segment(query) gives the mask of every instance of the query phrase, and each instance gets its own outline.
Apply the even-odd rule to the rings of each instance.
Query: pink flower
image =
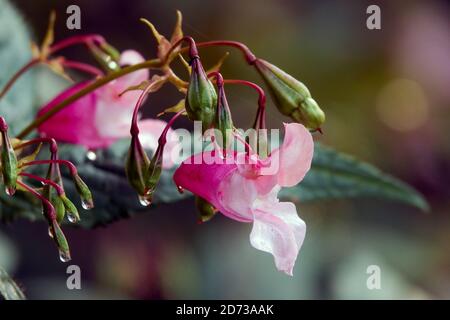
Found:
[[[270,253],[274,256],[277,269],[291,275],[299,251],[305,237],[306,227],[305,223],[298,217],[295,205],[289,202],[280,202],[277,196],[281,187],[290,187],[299,183],[304,177],[310,168],[313,155],[313,142],[312,137],[308,130],[300,123],[285,124],[285,138],[281,147],[273,151],[266,160],[254,159],[253,163],[239,164],[245,155],[234,153],[233,160],[224,162],[215,151],[199,153],[184,161],[174,174],[174,180],[177,185],[190,191],[208,201],[227,217],[242,222],[253,222],[253,228],[250,235],[251,245],[257,249]]]
[[[120,78],[103,86],[71,104],[56,114],[38,128],[40,135],[54,138],[59,141],[75,144],[82,145],[90,149],[106,148],[119,139],[130,136],[129,131],[134,107],[141,91],[129,91],[119,96],[128,87],[139,84],[149,78],[149,69],[141,69]],[[141,143],[146,148],[156,150],[158,139],[167,122],[155,119],[146,119],[139,122]],[[87,86],[91,81],[85,81],[71,87],[61,93],[39,110],[38,116],[43,114],[62,101]],[[170,129],[168,133],[167,142],[164,151],[168,155],[164,157],[163,165],[166,169],[174,165],[170,156],[174,148],[178,148],[178,138],[175,132]],[[137,51],[127,50],[122,53],[120,59],[121,66],[136,64],[145,60]]]

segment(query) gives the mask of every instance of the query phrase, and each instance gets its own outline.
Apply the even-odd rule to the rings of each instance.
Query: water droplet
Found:
[[[6,194],[10,196],[13,196],[16,190],[15,188],[11,187],[6,187],[5,190]]]
[[[53,231],[51,227],[49,227],[48,230],[48,234],[50,238],[54,238]]]
[[[81,205],[82,203],[82,208],[86,210],[89,210],[93,208],[94,206],[93,202],[91,201],[86,200],[82,200]]]
[[[185,193],[184,192],[184,191],[183,187],[179,186],[177,186],[178,192],[181,194]]]
[[[73,213],[71,212],[67,212],[67,216],[70,223],[76,223],[78,220],[77,216]]]
[[[59,257],[62,262],[67,262],[71,260],[70,254],[67,250],[67,252],[60,250],[59,253]]]
[[[90,150],[86,153],[86,155],[87,159],[91,161],[95,161],[97,159],[97,155],[94,151]]]
[[[139,201],[141,205],[146,207],[150,205],[151,205],[152,199],[151,195],[145,195],[143,196],[139,195]]]

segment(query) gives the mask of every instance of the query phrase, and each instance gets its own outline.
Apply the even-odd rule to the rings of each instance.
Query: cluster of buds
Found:
[[[68,161],[58,159],[58,148],[55,140],[51,138],[36,138],[31,140],[23,141],[16,139],[10,139],[8,132],[8,125],[4,118],[0,116],[1,148],[1,169],[3,182],[6,192],[9,196],[13,196],[18,191],[28,193],[37,198],[42,203],[42,213],[49,226],[49,234],[54,240],[58,248],[61,261],[66,262],[71,259],[69,246],[65,236],[60,226],[66,218],[71,223],[77,223],[80,219],[77,208],[74,204],[67,196],[65,192],[60,171],[60,164],[68,167],[75,186],[81,198],[82,207],[90,210],[93,206],[93,200],[91,192],[85,183],[78,174],[75,165]],[[45,178],[25,171],[28,167],[44,164],[49,166],[47,174]],[[39,153],[43,143],[49,144],[50,159],[44,160],[35,160]],[[23,150],[30,146],[36,146],[34,151],[30,154],[23,156]],[[42,187],[35,187],[27,183],[25,180],[31,180],[41,183]]]
[[[304,84],[274,65],[257,57],[244,44],[233,41],[221,41],[195,42],[193,38],[183,35],[180,12],[172,35],[169,40],[162,36],[149,21],[142,19],[152,32],[158,44],[157,59],[123,64],[122,55],[99,35],[75,36],[53,44],[54,15],[51,15],[49,28],[41,46],[33,45],[33,59],[15,74],[0,92],[0,100],[22,73],[37,63],[45,64],[63,77],[70,78],[65,72],[65,68],[77,69],[96,76],[93,80],[68,89],[36,119],[16,137],[21,139],[50,119],[64,108],[72,105],[78,100],[91,94],[95,95],[95,99],[88,99],[92,109],[96,109],[95,103],[105,97],[103,103],[119,102],[120,108],[125,101],[132,112],[130,132],[131,142],[126,160],[125,171],[130,184],[138,194],[141,204],[145,206],[150,205],[163,170],[163,158],[169,130],[176,119],[185,114],[190,121],[201,121],[204,136],[211,134],[217,153],[226,158],[234,137],[241,140],[246,148],[246,156],[255,151],[258,159],[270,158],[265,117],[266,111],[266,95],[259,85],[246,80],[224,79],[220,71],[226,55],[213,67],[205,70],[198,49],[215,46],[227,46],[239,49],[243,54],[246,62],[258,72],[269,91],[275,105],[282,114],[290,117],[301,126],[309,136],[308,130],[321,132],[321,126],[325,120],[325,115]],[[8,126],[1,117],[0,128],[2,137],[1,156],[1,171],[6,192],[11,196],[18,190],[30,193],[41,201],[44,215],[49,225],[49,233],[56,243],[60,251],[61,260],[66,261],[70,259],[68,244],[60,226],[66,216],[69,222],[77,222],[80,218],[76,207],[66,196],[61,178],[60,165],[67,166],[77,190],[81,197],[82,207],[87,210],[93,207],[92,194],[77,173],[76,167],[68,161],[58,159],[57,145],[53,137],[11,142],[8,136]],[[158,90],[166,83],[172,83],[185,97],[173,107],[166,109],[163,113],[175,113],[158,137],[158,144],[150,158],[147,154],[140,139],[139,111],[149,94]],[[257,111],[253,126],[256,132],[256,151],[246,142],[234,128],[232,115],[225,91],[226,84],[246,85],[257,91],[259,97]],[[88,48],[102,68],[54,55],[61,50],[75,44],[83,44]],[[117,96],[113,81],[144,68],[155,69],[162,73],[129,87],[118,81],[114,82],[121,91]],[[196,195],[196,202],[200,222],[207,222],[219,211],[203,197]],[[189,73],[189,79],[185,81],[175,73],[170,65],[176,59],[180,59]],[[47,176],[43,178],[24,171],[29,166],[49,164]],[[49,143],[51,158],[47,160],[35,160],[42,143]],[[121,99],[123,94],[131,90],[143,90],[135,104]],[[39,145],[31,155],[19,158],[23,148],[32,145]],[[39,189],[25,183],[24,179],[36,180],[44,184]],[[94,116],[88,115],[89,121],[81,121],[82,125],[100,126],[97,121],[91,121]],[[93,140],[76,137],[75,142]],[[96,127],[86,131],[98,133]],[[113,131],[114,123],[110,123],[109,132]],[[182,55],[187,52],[188,60]],[[93,135],[100,139],[104,136]],[[178,187],[179,193],[184,191]]]
[[[190,36],[183,36],[181,29],[181,17],[179,13],[175,30],[169,41],[157,32],[154,26],[148,20],[143,20],[150,28],[158,42],[158,57],[163,65],[161,69],[165,72],[165,81],[173,82],[186,97],[177,106],[167,109],[165,113],[170,112],[178,112],[167,125],[170,126],[177,117],[184,114],[192,121],[200,121],[202,125],[202,131],[205,135],[209,129],[213,129],[212,140],[216,134],[220,134],[222,138],[216,140],[216,147],[225,153],[229,147],[235,132],[230,109],[225,92],[225,84],[237,84],[249,86],[259,92],[258,109],[254,123],[258,148],[257,153],[262,158],[266,157],[268,152],[265,122],[266,96],[263,89],[256,84],[245,80],[224,79],[219,71],[223,60],[210,70],[206,71],[201,61],[198,49],[203,47],[220,46],[230,46],[241,50],[247,63],[255,68],[268,88],[275,105],[282,114],[291,117],[294,121],[302,124],[312,131],[321,131],[321,126],[325,120],[325,115],[311,95],[309,90],[304,84],[274,65],[255,56],[244,44],[233,41],[222,41],[196,42]],[[160,87],[162,83],[151,81],[140,87],[143,91],[139,100],[136,105],[131,127],[131,142],[126,163],[126,173],[131,186],[136,190],[143,205],[149,205],[162,171],[162,157],[167,129],[160,135],[158,147],[150,160],[139,140],[139,129],[137,123],[137,113],[145,98],[156,86]],[[196,202],[199,213],[199,221],[207,221],[218,211],[204,199],[197,197]],[[188,81],[184,81],[177,77],[170,67],[170,63],[179,57],[187,68],[190,76]],[[187,63],[182,55],[185,51],[188,55]],[[181,43],[187,43],[188,47],[182,47]]]

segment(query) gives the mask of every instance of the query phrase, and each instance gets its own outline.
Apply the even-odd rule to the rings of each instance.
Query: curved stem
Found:
[[[145,68],[156,68],[162,66],[162,62],[158,59],[153,59],[137,64],[123,68],[115,72],[109,74],[104,77],[98,79],[86,86],[81,90],[77,92],[73,95],[65,99],[53,107],[47,112],[37,118],[30,124],[20,132],[17,138],[22,139],[26,136],[33,130],[43,123],[59,111],[70,104],[93,91],[109,82],[129,73]]]
[[[71,162],[67,160],[53,159],[49,160],[36,160],[28,162],[21,164],[21,167],[29,166],[33,165],[48,164],[54,163],[64,165],[70,170],[70,174],[73,176],[75,176],[78,174],[76,166]]]
[[[41,182],[48,185],[52,186],[57,192],[59,196],[61,196],[65,194],[64,189],[54,181],[50,180],[40,177],[39,176],[24,172],[22,172],[18,175],[30,178]]]
[[[79,44],[83,44],[87,45],[92,42],[103,43],[101,42],[106,42],[104,38],[101,36],[97,34],[90,34],[88,35],[74,36],[67,38],[52,45],[49,50],[49,54],[52,54],[56,52],[71,46]]]
[[[91,42],[95,42],[96,41],[100,43],[105,42],[103,37],[99,35],[93,34],[94,35],[74,36],[66,39],[59,42],[55,44],[49,48],[48,55],[55,53],[58,51],[73,45],[80,44],[87,44]],[[0,93],[0,99],[8,92],[16,81],[21,76],[32,67],[37,64],[41,62],[41,58],[39,57],[37,58],[33,58],[16,72],[3,88]]]
[[[174,43],[170,48],[166,54],[165,58],[164,59],[165,64],[168,64],[171,53],[175,50],[173,49],[177,48],[182,42],[189,42],[189,47],[185,49],[179,49],[184,51],[185,50],[189,49],[189,55],[191,59],[198,57],[199,57],[199,55],[196,44],[193,38],[189,36],[185,36]],[[179,53],[178,51],[177,54]]]
[[[0,93],[0,99],[4,97],[18,79],[21,76],[28,70],[32,67],[40,62],[40,60],[36,58],[35,58],[31,60],[16,72],[5,85],[2,89]]]
[[[265,116],[266,96],[264,90],[258,85],[252,82],[244,80],[227,79],[223,81],[226,84],[239,84],[247,86],[252,88],[257,91],[258,95],[259,95],[258,102],[258,106],[259,106],[257,114],[255,121],[254,127],[258,127],[260,129],[265,129],[266,127],[265,120]]]
[[[17,181],[17,184],[34,195],[36,197],[42,201],[43,205],[45,205],[51,211],[45,210],[43,211],[47,214],[47,218],[52,222],[56,220],[56,215],[55,210],[52,204],[43,196],[33,188],[20,181]]]
[[[14,150],[18,150],[27,146],[39,143],[49,143],[49,147],[50,151],[52,154],[56,154],[58,151],[57,143],[56,143],[55,139],[47,137],[41,137],[33,139],[32,139],[28,141],[21,143],[18,145],[14,146]]]
[[[62,65],[68,68],[73,69],[79,70],[84,72],[95,76],[100,77],[104,75],[104,72],[98,68],[95,67],[89,64],[77,61],[67,60],[62,60]]]
[[[213,77],[215,77],[216,81],[216,84],[218,88],[223,87],[224,81],[223,77],[221,73],[217,71],[214,71],[207,74],[208,78]]]
[[[140,108],[143,103],[145,98],[151,90],[154,84],[155,83],[150,83],[143,91],[139,97],[136,103],[135,107],[133,111],[132,120],[130,129],[130,133],[133,137],[134,136],[139,134],[138,119],[138,113]]]
[[[183,109],[179,111],[169,120],[169,121],[162,132],[158,141],[159,145],[164,145],[166,142],[166,136],[168,131],[171,127],[177,118],[181,115],[187,110]]]
[[[246,60],[249,65],[253,65],[257,58],[256,57],[253,53],[247,46],[242,43],[235,41],[223,40],[220,40],[216,41],[212,41],[202,42],[196,43],[196,44],[198,48],[202,47],[219,46],[226,46],[233,47],[238,49],[243,53]],[[185,49],[180,49],[180,51],[183,50],[187,50]]]

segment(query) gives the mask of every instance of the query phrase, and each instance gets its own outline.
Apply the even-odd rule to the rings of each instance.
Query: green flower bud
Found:
[[[146,192],[145,179],[145,175],[150,161],[147,156],[147,155],[140,142],[138,135],[132,135],[131,144],[127,155],[125,169],[128,180],[131,186],[135,189],[139,196],[144,196]]]
[[[52,199],[51,200],[47,198],[50,201],[54,208],[56,212],[56,219],[58,223],[62,223],[63,220],[65,216],[65,212],[66,212],[64,204],[61,198],[57,196],[56,197],[52,197]]]
[[[309,90],[305,85],[282,70],[264,60],[258,59],[255,62],[255,67],[262,77],[268,87],[275,104],[280,112],[285,115],[290,117],[295,121],[301,123],[310,129],[319,129],[325,120],[325,115],[316,102],[311,97]]]
[[[17,166],[18,164],[16,156],[8,135],[7,131],[8,127],[4,118],[0,116],[0,129],[2,138],[1,155],[1,165],[3,178],[3,182],[5,186],[7,195],[11,195],[15,194],[18,175],[18,170]]]
[[[76,207],[71,200],[70,200],[64,195],[60,195],[62,196],[56,197],[60,199],[63,204],[63,205],[65,212],[67,215],[69,222],[74,223],[80,221],[80,217],[78,211]],[[59,219],[58,222],[60,222]]]
[[[218,95],[216,116],[215,118],[214,127],[221,132],[222,138],[219,142],[218,140],[219,145],[225,149],[228,148],[233,140],[233,132],[232,134],[233,124],[231,114],[228,103],[226,97],[223,85],[218,86]]]
[[[198,57],[193,57],[191,64],[191,76],[187,92],[185,105],[188,116],[192,121],[198,120],[202,122],[204,132],[211,127],[215,118],[216,107],[217,103],[217,95],[213,85],[208,78]]]
[[[59,225],[56,220],[54,220],[51,225],[51,227],[53,238],[56,243],[59,250],[59,254],[61,262],[67,262],[71,260],[71,258],[69,246],[65,236]]]
[[[83,209],[88,210],[93,208],[94,206],[92,194],[85,182],[84,182],[78,174],[72,176],[75,186],[81,198],[81,201]]]
[[[214,206],[204,199],[196,195],[195,200],[195,204],[199,214],[199,222],[206,222],[213,218],[218,211]]]
[[[163,156],[163,152],[165,141],[162,143],[160,142],[149,164],[146,176],[145,185],[146,189],[145,196],[145,200],[147,201],[147,205],[151,204],[153,193],[155,192],[156,188],[161,176],[162,170]],[[142,198],[141,201],[142,203]]]

